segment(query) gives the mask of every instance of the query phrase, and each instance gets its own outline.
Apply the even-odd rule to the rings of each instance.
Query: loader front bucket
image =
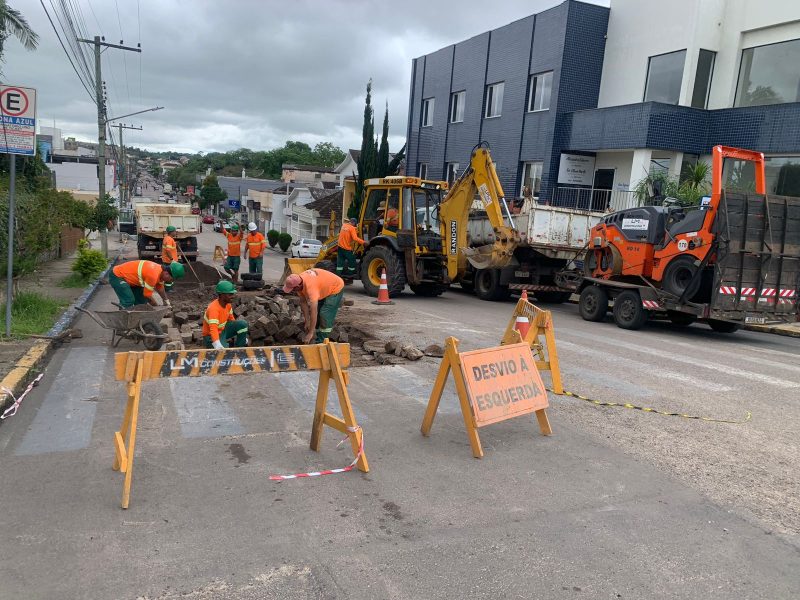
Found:
[[[298,274],[303,272],[306,270],[314,267],[318,260],[317,258],[285,258],[285,268],[277,285],[282,285],[290,274]]]
[[[520,242],[520,236],[517,230],[506,227],[494,227],[495,235],[495,243],[474,248],[463,248],[462,250],[467,259],[475,269],[502,268],[508,265],[513,258],[515,249]]]

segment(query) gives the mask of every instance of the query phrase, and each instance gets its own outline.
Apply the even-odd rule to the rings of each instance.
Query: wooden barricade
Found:
[[[120,430],[114,433],[115,456],[113,469],[125,474],[122,498],[122,508],[128,508],[132,478],[139,407],[143,382],[160,378],[229,375],[259,372],[279,372],[309,370],[319,370],[320,374],[310,444],[312,450],[319,451],[323,425],[327,425],[349,436],[354,456],[358,458],[357,467],[365,473],[370,469],[361,445],[362,432],[357,424],[348,393],[349,373],[343,370],[350,365],[350,346],[326,340],[324,344],[203,350],[142,352],[124,352],[115,354],[115,372],[117,380],[127,382],[128,398]],[[329,384],[331,378],[335,384],[343,419],[326,412]]]
[[[501,341],[502,345],[524,342],[530,346],[536,358],[536,367],[541,371],[550,371],[551,375],[554,393],[560,395],[564,393],[555,340],[553,323],[551,311],[542,310],[521,297],[517,304],[506,328]],[[530,326],[526,335],[522,336],[515,328],[515,324],[519,316],[525,317],[529,320]]]
[[[520,343],[459,353],[457,339],[449,336],[445,343],[445,352],[422,423],[421,432],[425,437],[429,435],[449,373],[452,373],[469,441],[475,458],[484,456],[477,428],[518,416],[535,412],[542,435],[552,435],[552,430],[545,410],[548,405],[547,392],[536,368],[536,362],[528,344]]]
[[[222,246],[217,245],[214,250],[213,261],[224,262],[226,257],[225,252]]]

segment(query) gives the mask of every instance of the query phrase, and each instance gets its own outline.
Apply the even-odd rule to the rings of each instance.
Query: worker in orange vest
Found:
[[[243,236],[239,228],[239,224],[233,223],[229,231],[223,227],[223,232],[227,239],[228,243],[228,249],[227,256],[224,267],[224,270],[230,274],[233,281],[237,282],[241,257],[241,244],[243,240]]]
[[[263,273],[263,253],[266,247],[266,239],[257,229],[255,222],[249,222],[248,227],[249,232],[246,239],[247,249],[247,253],[249,261],[249,273]]]
[[[338,237],[337,259],[336,274],[345,278],[353,278],[356,274],[356,262],[354,252],[354,243],[358,243],[364,245],[365,241],[358,236],[358,232],[356,227],[357,219],[352,218],[348,221],[346,220],[343,224]]]
[[[234,339],[233,347],[243,347],[247,345],[248,323],[243,320],[236,320],[233,313],[232,301],[236,293],[236,289],[233,283],[223,280],[218,283],[216,287],[218,298],[209,304],[204,314],[202,331],[205,347],[219,350],[230,347],[230,340]]]
[[[176,229],[173,225],[168,225],[165,230],[165,234],[162,241],[162,265],[168,269],[172,262],[179,262],[176,240],[170,235],[176,231]],[[166,291],[170,291],[173,283],[164,284]]]
[[[344,280],[337,275],[322,269],[309,269],[301,273],[289,275],[286,279],[283,289],[284,293],[296,293],[301,299],[301,309],[304,317],[306,332],[303,342],[307,344],[316,336],[316,343],[321,343],[330,336],[343,296]]]
[[[152,295],[154,291],[158,292],[165,304],[170,304],[165,295],[164,284],[172,283],[174,279],[183,277],[185,272],[184,267],[181,263],[173,261],[168,268],[151,261],[143,260],[134,260],[115,266],[109,276],[109,281],[119,300],[122,308],[129,309],[135,305],[148,303],[152,305],[157,304]]]

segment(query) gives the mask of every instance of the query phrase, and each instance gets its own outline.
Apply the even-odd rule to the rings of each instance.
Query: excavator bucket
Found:
[[[314,267],[318,260],[318,258],[285,258],[285,268],[277,285],[282,285],[290,274],[300,274],[306,270]]]
[[[477,269],[500,268],[507,266],[513,256],[513,252],[509,255],[497,251],[496,245],[485,245],[474,248],[463,248],[462,250],[467,259],[472,266]]]

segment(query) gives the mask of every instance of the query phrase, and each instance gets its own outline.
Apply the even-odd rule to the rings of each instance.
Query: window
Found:
[[[428,167],[427,163],[418,163],[417,174],[418,177],[422,179],[427,179]]]
[[[682,50],[675,52],[649,57],[646,85],[644,97],[644,101],[654,101],[677,105],[679,101],[686,51]]]
[[[800,62],[800,39],[753,48],[743,49],[736,96],[734,106],[749,106],[795,102],[800,101],[800,71],[797,66]]]
[[[780,157],[767,157],[765,167],[767,192],[773,194],[792,196],[800,196],[800,156],[784,156]]]
[[[550,106],[550,102],[552,86],[552,80],[553,72],[549,72],[536,74],[530,77],[528,111],[531,112],[535,111],[548,110]]]
[[[433,126],[433,120],[434,98],[423,99],[422,110],[422,114],[421,116],[422,120],[421,127]]]
[[[708,99],[710,88],[716,53],[708,50],[700,49],[698,59],[697,67],[694,84],[691,106],[697,108],[707,108]]]
[[[457,179],[458,175],[459,163],[451,162],[452,163],[447,163],[446,168],[446,179],[449,185],[452,185],[455,180]]]
[[[450,122],[452,123],[463,122],[464,118],[465,91],[462,91],[451,94],[450,115]]]
[[[500,82],[492,85],[488,85],[486,89],[485,118],[499,117],[501,114],[504,89],[504,83]]]
[[[523,162],[521,189],[523,197],[538,197],[540,192],[543,162]]]

